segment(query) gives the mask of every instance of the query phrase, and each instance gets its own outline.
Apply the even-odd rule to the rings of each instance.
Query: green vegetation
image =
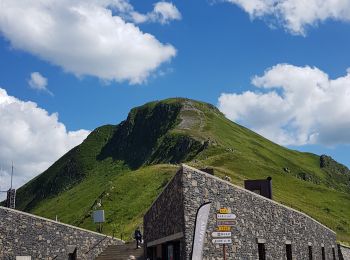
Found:
[[[102,206],[106,213],[106,222],[103,227],[103,232],[111,235],[113,234],[126,240],[132,239],[132,233],[135,227],[142,224],[142,219],[143,215],[150,206],[154,199],[170,179],[176,170],[176,167],[169,165],[156,165],[142,168],[136,171],[132,171],[125,169],[114,167],[111,161],[98,169],[102,173],[95,176],[89,176],[78,185],[61,194],[50,199],[41,201],[32,212],[35,214],[53,219],[58,216],[59,221],[79,226],[96,231],[96,225],[92,223],[91,214],[101,200]]]
[[[320,157],[316,155],[290,150],[273,143],[257,134],[228,120],[213,105],[186,99],[169,99],[164,101],[148,103],[131,111],[127,119],[116,126],[105,126],[95,129],[84,142],[66,154],[42,174],[19,189],[17,195],[19,209],[50,218],[58,217],[60,221],[95,230],[90,214],[97,206],[100,201],[106,213],[106,221],[103,232],[128,239],[135,226],[141,224],[143,215],[177,169],[177,164],[184,162],[197,168],[214,167],[216,176],[231,176],[232,182],[242,186],[245,179],[265,178],[271,176],[273,180],[273,194],[275,200],[306,213],[336,231],[340,241],[350,241],[350,177],[349,170],[328,157]]]

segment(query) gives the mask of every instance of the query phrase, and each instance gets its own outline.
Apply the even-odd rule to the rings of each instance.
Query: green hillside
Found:
[[[241,126],[230,121],[212,105],[187,99],[170,99],[149,103],[131,110],[126,120],[115,126],[111,125],[103,126],[94,130],[83,143],[70,151],[43,173],[19,189],[17,193],[17,204],[19,209],[50,218],[57,216],[60,221],[95,230],[90,213],[101,204],[106,213],[106,221],[103,231],[108,234],[114,234],[130,240],[133,227],[142,223],[142,216],[176,171],[179,163],[184,162],[198,168],[211,167],[215,169],[215,175],[222,177],[229,176],[234,183],[242,186],[245,179],[265,178],[271,176],[273,180],[273,194],[275,200],[308,214],[337,232],[339,241],[350,241],[350,174],[348,169],[326,156],[322,156],[290,150],[280,146]]]

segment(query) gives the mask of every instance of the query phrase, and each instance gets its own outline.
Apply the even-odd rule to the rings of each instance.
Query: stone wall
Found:
[[[123,242],[117,239],[94,232],[89,231],[43,218],[16,210],[0,207],[0,260],[10,260],[15,259],[15,256],[30,256],[34,259],[68,259],[68,254],[71,249],[76,247],[78,259],[93,259],[99,254],[109,245],[116,244],[122,244]],[[97,244],[97,246],[91,250],[90,249]]]
[[[341,254],[344,260],[350,260],[350,247],[344,246],[345,245],[340,245],[340,248]]]
[[[150,242],[154,241],[158,239],[173,235],[180,232],[183,232],[184,228],[184,216],[182,184],[182,178],[181,174],[176,174],[175,176],[169,183],[165,188],[166,192],[162,193],[155,201],[152,205],[149,210],[144,217],[144,237],[145,241]]]
[[[306,215],[256,194],[224,181],[216,177],[187,166],[182,166],[182,172],[183,184],[185,224],[185,234],[186,246],[185,251],[186,259],[190,259],[192,244],[194,226],[197,209],[205,202],[212,202],[208,226],[204,248],[204,259],[222,259],[222,246],[212,244],[211,232],[216,231],[216,211],[222,207],[228,208],[237,216],[236,223],[232,230],[232,236],[233,244],[227,246],[227,259],[258,259],[258,248],[257,239],[263,239],[259,241],[265,241],[266,255],[266,259],[286,259],[286,242],[292,244],[293,259],[308,259],[308,243],[312,243],[312,247],[314,259],[321,259],[321,246],[324,245],[326,255],[326,259],[333,259],[332,254],[332,246],[334,246],[337,254],[336,235],[333,231]]]

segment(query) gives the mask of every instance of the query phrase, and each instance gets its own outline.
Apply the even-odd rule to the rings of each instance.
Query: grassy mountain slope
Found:
[[[141,223],[143,214],[176,171],[178,163],[185,162],[197,168],[213,167],[217,176],[230,176],[233,183],[243,186],[243,179],[265,178],[270,175],[273,179],[273,191],[274,199],[284,204],[305,212],[336,231],[340,240],[350,242],[350,174],[347,168],[326,157],[290,150],[273,143],[257,134],[228,120],[213,105],[186,99],[170,99],[157,102],[152,102],[131,110],[127,119],[116,126],[109,125],[95,129],[84,142],[66,154],[42,174],[25,185],[18,190],[17,208],[50,218],[57,216],[61,221],[91,229],[95,229],[91,219],[91,213],[100,201],[106,213],[105,233],[121,235],[128,239],[134,227]]]

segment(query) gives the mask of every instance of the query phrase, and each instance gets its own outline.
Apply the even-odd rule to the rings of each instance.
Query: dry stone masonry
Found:
[[[153,241],[159,238],[166,237],[183,231],[184,223],[184,219],[183,214],[178,214],[185,211],[184,210],[182,187],[182,180],[180,175],[176,175],[169,183],[166,188],[167,196],[160,196],[153,204],[150,211],[144,217],[144,239],[148,241]],[[170,196],[172,199],[168,200]]]
[[[338,260],[338,248],[336,242],[336,233],[305,214],[280,204],[211,175],[188,166],[183,165],[167,188],[163,192],[146,214],[144,219],[145,229],[145,235],[147,246],[154,246],[155,241],[163,242],[162,238],[166,236],[171,237],[172,233],[183,231],[183,237],[173,242],[181,243],[178,259],[191,259],[192,246],[197,212],[199,207],[205,203],[211,202],[209,218],[204,242],[203,255],[203,260],[223,260],[223,246],[212,242],[212,232],[217,231],[217,224],[216,215],[220,208],[227,208],[231,213],[236,215],[235,224],[232,228],[231,244],[226,245],[226,259],[254,260],[259,259],[258,243],[263,244],[266,259],[286,259],[287,248],[291,248],[292,254],[292,259],[309,259],[309,252],[312,251],[313,259],[322,259],[322,250],[326,259],[334,259],[333,254]],[[171,226],[173,222],[165,222],[161,220],[169,218],[179,220],[176,230]],[[163,253],[171,242],[167,241],[162,247]],[[159,256],[159,244],[156,250]],[[157,227],[156,223],[161,223]],[[169,204],[173,206],[169,208]]]
[[[339,245],[340,255],[340,260],[350,260],[350,247],[343,245]]]
[[[68,259],[69,253],[77,249],[77,255],[78,259],[93,259],[109,245],[123,244],[122,241],[111,237],[54,221],[19,211],[2,207],[0,207],[0,260],[11,260],[16,259],[16,256],[31,256],[31,259],[44,259],[48,260],[53,259]]]

